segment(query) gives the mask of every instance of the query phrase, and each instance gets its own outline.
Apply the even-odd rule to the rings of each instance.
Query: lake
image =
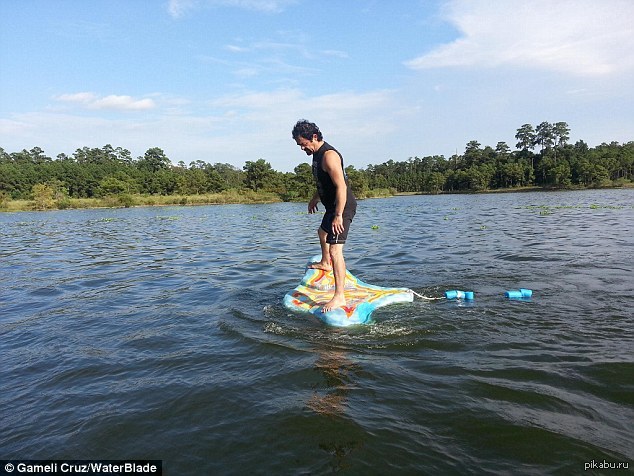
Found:
[[[442,297],[450,289],[474,291],[475,301],[421,300],[377,309],[371,325],[332,329],[311,316],[291,313],[282,306],[283,295],[300,282],[307,259],[320,252],[316,232],[321,217],[306,214],[306,204],[235,205],[188,207],[79,210],[0,214],[0,344],[2,352],[0,458],[161,459],[166,474],[578,474],[591,462],[634,463],[634,190],[618,190],[398,197],[361,201],[345,250],[348,269],[367,283],[408,288],[428,297]],[[508,300],[503,292],[521,288],[533,289],[531,300]]]

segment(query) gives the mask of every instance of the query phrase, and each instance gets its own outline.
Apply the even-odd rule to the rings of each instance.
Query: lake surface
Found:
[[[316,232],[321,217],[306,214],[306,204],[285,204],[88,210],[0,214],[0,315],[1,383],[0,458],[162,459],[165,475],[248,474],[580,474],[591,461],[634,464],[634,190],[399,197],[361,201],[346,247],[347,268],[367,283],[410,288],[425,296],[438,297],[451,288],[476,292],[474,302],[419,300],[378,309],[371,325],[343,329],[327,327],[312,316],[291,313],[282,306],[283,295],[300,282],[307,259],[320,252]],[[505,299],[505,290],[531,288],[534,296],[526,301]]]

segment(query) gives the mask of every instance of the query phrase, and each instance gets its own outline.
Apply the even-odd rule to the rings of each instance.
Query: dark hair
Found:
[[[308,140],[312,140],[314,134],[316,134],[319,141],[323,140],[323,137],[317,125],[306,120],[302,118],[302,120],[297,121],[292,131],[292,138],[295,139],[302,137]]]

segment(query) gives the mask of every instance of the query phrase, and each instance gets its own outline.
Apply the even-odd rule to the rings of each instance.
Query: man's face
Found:
[[[308,155],[312,155],[317,150],[317,146],[318,142],[314,134],[312,140],[309,140],[302,137],[296,138],[296,142],[299,147]]]

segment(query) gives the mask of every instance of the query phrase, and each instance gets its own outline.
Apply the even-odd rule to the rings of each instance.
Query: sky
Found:
[[[461,154],[471,140],[494,147],[503,140],[514,150],[516,131],[524,124],[566,122],[570,128],[570,143],[583,140],[592,147],[607,142],[634,141],[634,0],[319,0],[0,0],[0,146],[8,153],[40,146],[48,156],[71,155],[77,148],[110,146],[128,149],[136,159],[152,147],[160,147],[174,164],[198,161],[228,163],[240,168],[248,161],[265,160],[276,170],[286,172],[308,159],[291,138],[292,125],[301,118],[317,123],[327,141],[341,151],[346,164],[360,168],[389,161],[405,161],[412,157]]]

